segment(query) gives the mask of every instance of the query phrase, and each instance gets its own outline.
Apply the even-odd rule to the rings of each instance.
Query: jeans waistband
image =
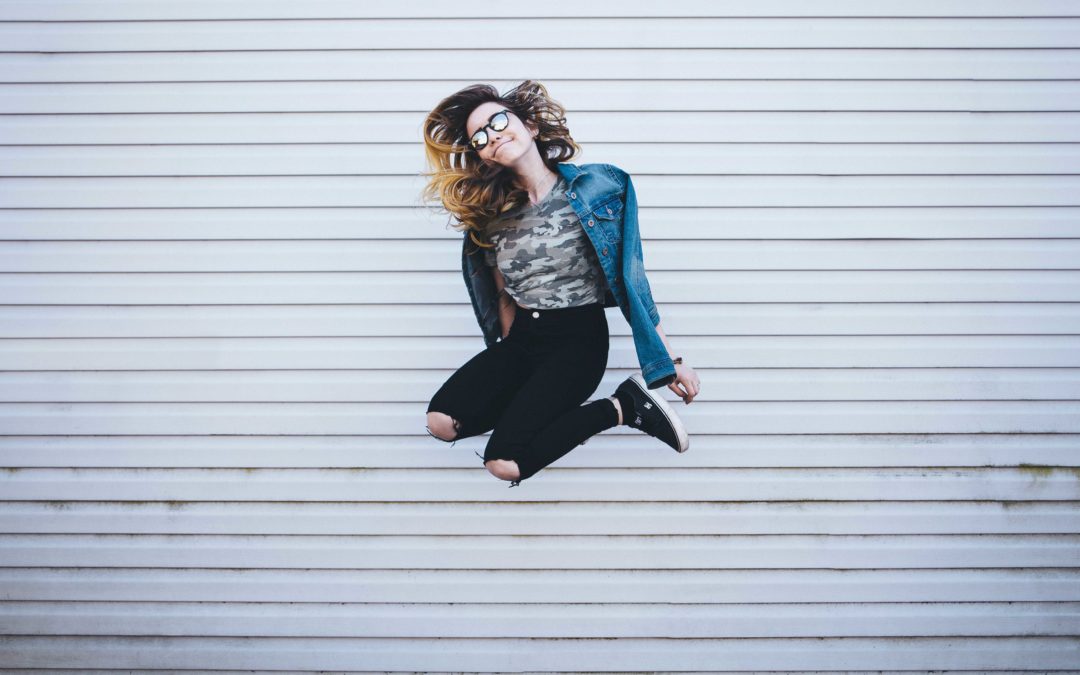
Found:
[[[598,313],[604,313],[604,308],[603,304],[599,303],[562,308],[550,308],[546,309],[532,308],[526,308],[515,303],[516,311],[516,315],[527,315],[534,318],[548,317],[552,319],[575,318],[581,316],[586,316]]]
[[[601,340],[608,341],[608,325],[603,305],[598,303],[565,308],[543,309],[524,308],[518,305],[508,337],[513,337],[515,341],[531,342],[537,340],[548,346],[563,340]]]

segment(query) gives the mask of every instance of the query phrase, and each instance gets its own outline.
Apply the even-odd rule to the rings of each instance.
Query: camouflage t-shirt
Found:
[[[592,245],[567,197],[565,179],[560,175],[554,186],[538,205],[528,203],[502,217],[492,228],[489,238],[496,248],[484,248],[485,263],[492,267],[497,265],[506,282],[506,289],[510,296],[522,306],[538,309],[565,308],[603,302],[607,286],[605,277]]]

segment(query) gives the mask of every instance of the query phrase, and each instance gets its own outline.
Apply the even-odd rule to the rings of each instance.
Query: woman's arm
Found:
[[[670,389],[683,399],[686,404],[691,403],[700,391],[700,381],[695,371],[687,364],[675,364],[676,380],[668,385]],[[677,356],[672,348],[670,342],[661,327],[659,323],[655,327],[672,360]]]
[[[670,357],[673,359],[677,356],[674,351],[669,341],[660,324],[656,324],[655,328],[667,350]]]
[[[499,304],[499,318],[501,329],[501,336],[505,339],[509,333],[510,328],[514,320],[516,310],[514,301],[504,290],[506,281],[496,265],[492,270],[497,291],[497,295]]]

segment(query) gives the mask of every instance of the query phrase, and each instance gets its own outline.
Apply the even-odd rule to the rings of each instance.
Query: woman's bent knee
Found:
[[[453,440],[457,437],[460,426],[458,422],[448,415],[440,412],[433,411],[427,413],[427,428],[433,435],[442,440],[449,441]]]
[[[485,461],[485,464],[490,473],[503,480],[516,480],[521,476],[516,462],[512,460],[496,459]]]

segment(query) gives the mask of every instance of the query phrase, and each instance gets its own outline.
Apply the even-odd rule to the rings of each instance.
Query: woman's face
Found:
[[[466,121],[466,134],[469,139],[483,126],[487,135],[487,145],[477,151],[480,158],[486,162],[511,166],[531,151],[539,154],[534,141],[537,131],[528,127],[512,112],[506,113],[510,124],[502,131],[494,131],[488,124],[492,115],[502,110],[509,110],[506,106],[498,102],[485,102],[476,107]]]

